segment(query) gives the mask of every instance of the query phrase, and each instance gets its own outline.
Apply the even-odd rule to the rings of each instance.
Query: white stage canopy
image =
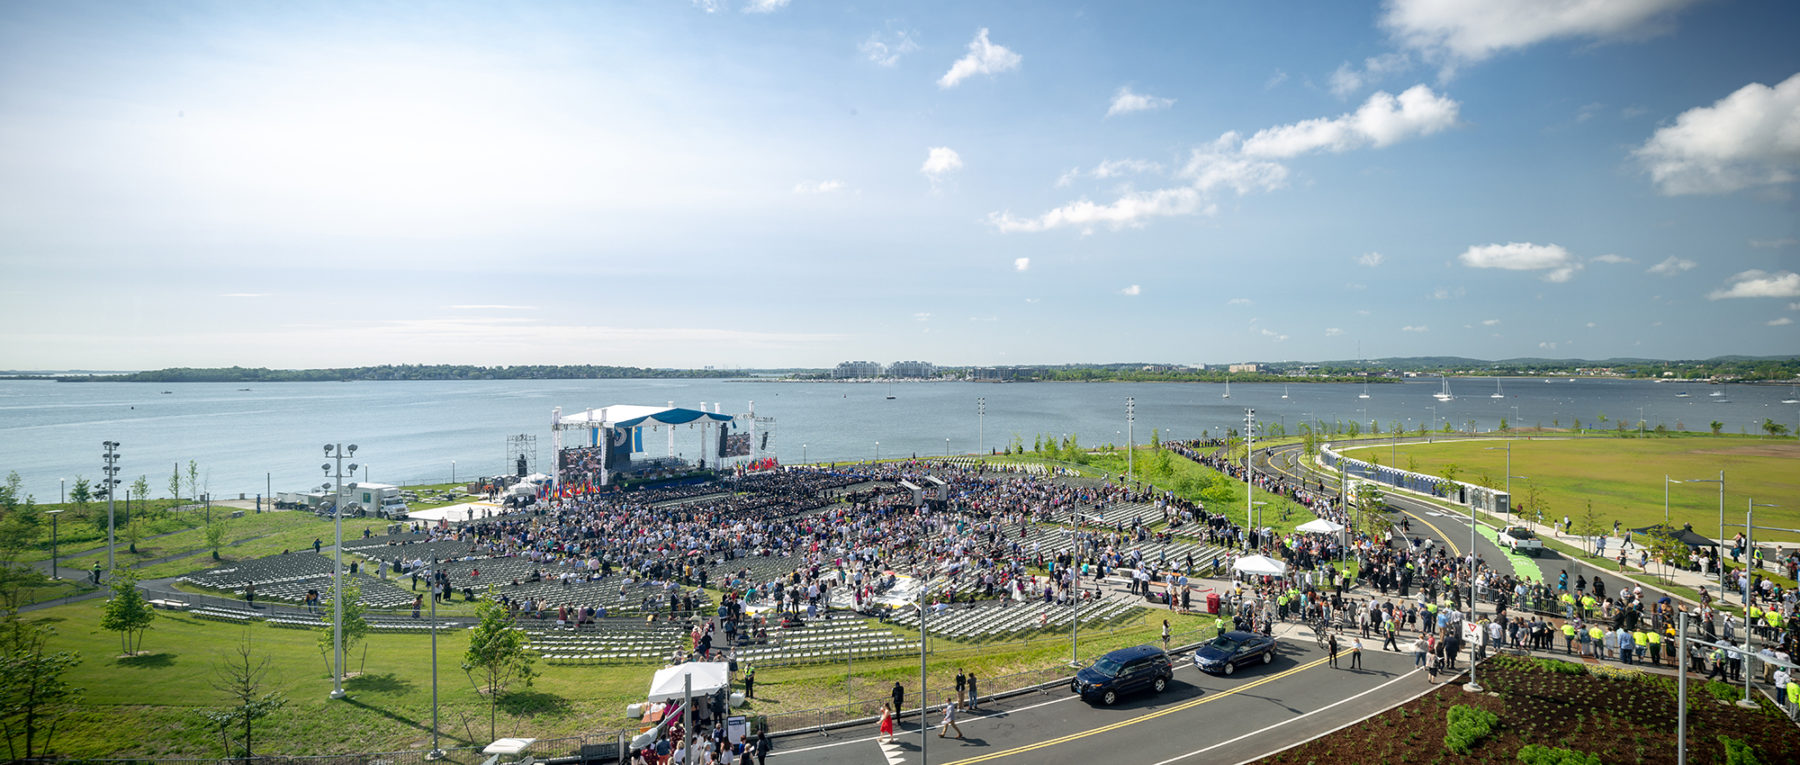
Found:
[[[644,426],[688,424],[699,421],[726,423],[734,419],[733,415],[711,413],[689,408],[628,405],[614,405],[561,416],[556,424],[561,427],[577,429],[606,427],[625,428]]]
[[[649,701],[662,701],[681,700],[684,695],[684,677],[692,677],[691,691],[694,697],[701,697],[727,687],[727,662],[688,662],[683,664],[659,670],[655,673],[648,696]]]
[[[1261,555],[1250,555],[1239,558],[1232,567],[1237,572],[1261,576],[1285,576],[1286,563]]]
[[[1296,527],[1298,531],[1306,533],[1336,533],[1342,531],[1345,527],[1334,522],[1324,519],[1317,519]]]

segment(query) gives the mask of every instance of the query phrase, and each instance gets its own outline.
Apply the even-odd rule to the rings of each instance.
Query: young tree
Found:
[[[215,666],[215,679],[211,686],[226,696],[233,705],[219,710],[202,710],[200,714],[218,728],[227,758],[233,755],[234,743],[232,736],[240,723],[242,727],[241,755],[247,764],[253,759],[253,723],[271,714],[287,703],[280,691],[263,692],[262,687],[270,662],[268,655],[256,657],[252,649],[250,629],[246,628],[243,639],[234,651],[235,656],[223,656]]]
[[[178,505],[181,498],[181,488],[182,484],[179,463],[176,463],[167,485],[170,493],[170,497]]]
[[[366,609],[360,598],[360,586],[352,579],[344,583],[342,609],[343,616],[342,637],[344,650],[347,655],[372,631],[365,617]],[[322,610],[321,617],[323,625],[317,642],[329,670],[332,657],[334,635],[333,630],[334,613],[331,607]],[[357,670],[360,674],[366,662],[366,644]],[[324,603],[331,604],[332,588],[327,587]]]
[[[198,500],[200,495],[199,484],[199,470],[197,461],[190,459],[187,468],[187,475],[188,497],[192,500]]]
[[[536,674],[531,654],[526,650],[525,632],[515,628],[505,607],[499,604],[491,588],[488,596],[477,603],[478,622],[470,631],[469,645],[462,665],[478,692],[488,693],[490,702],[490,740],[496,736],[498,698],[505,693],[512,682],[519,681],[528,688]]]
[[[121,633],[122,652],[127,656],[136,655],[141,647],[142,637],[156,617],[156,613],[137,588],[137,577],[131,569],[117,569],[110,585],[113,595],[106,603],[100,625],[104,629]]]
[[[1711,433],[1716,436],[1721,434],[1724,424],[1719,421],[1715,420],[1710,422]]]
[[[146,475],[141,475],[131,483],[131,487],[132,493],[138,498],[140,510],[147,506],[147,502],[149,490],[149,485]]]
[[[207,524],[204,531],[206,544],[211,553],[213,560],[220,560],[220,551],[223,546],[226,534],[226,524],[222,520]]]
[[[129,553],[138,554],[137,545],[145,537],[143,523],[139,517],[132,517],[126,522],[120,534],[128,544]]]
[[[1670,575],[1670,568],[1678,562],[1687,558],[1690,549],[1670,530],[1666,528],[1661,528],[1649,535],[1648,544],[1649,550],[1653,558],[1663,564],[1665,579]]]
[[[1778,423],[1766,417],[1762,427],[1769,436],[1778,437],[1784,436],[1787,432],[1787,427],[1782,423]]]
[[[4,482],[0,482],[0,516],[11,515],[23,498],[22,480],[16,470],[9,472]]]
[[[1576,525],[1575,532],[1584,538],[1584,542],[1588,545],[1589,554],[1596,554],[1595,544],[1600,536],[1605,533],[1607,528],[1600,516],[1593,508],[1592,501],[1588,500],[1583,514],[1575,520]]]
[[[1152,450],[1159,450],[1161,447],[1160,432],[1160,428],[1153,428],[1151,436],[1151,445]]]
[[[65,678],[67,671],[81,661],[78,655],[67,651],[48,652],[45,647],[54,630],[47,626],[25,624],[14,615],[7,615],[4,629],[12,638],[8,640],[7,650],[0,654],[0,730],[6,734],[10,757],[15,761],[23,761],[49,752],[58,721],[79,701],[82,690],[69,684]]]

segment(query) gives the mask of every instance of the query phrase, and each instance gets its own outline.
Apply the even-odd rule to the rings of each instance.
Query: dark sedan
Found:
[[[1199,648],[1193,655],[1194,665],[1200,670],[1211,673],[1233,674],[1238,666],[1253,663],[1267,664],[1273,661],[1277,648],[1276,642],[1270,637],[1243,631],[1230,631]]]

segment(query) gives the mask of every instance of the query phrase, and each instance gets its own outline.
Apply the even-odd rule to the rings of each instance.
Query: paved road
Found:
[[[1208,675],[1193,668],[1187,656],[1178,656],[1174,683],[1164,694],[1125,700],[1113,707],[1098,707],[1078,699],[1064,687],[993,703],[988,711],[961,720],[964,739],[938,738],[935,731],[926,732],[923,757],[916,720],[903,721],[895,744],[883,745],[874,740],[874,726],[825,734],[782,738],[770,759],[783,765],[876,764],[1097,762],[1118,765],[1185,762],[1239,762],[1261,756],[1335,728],[1428,689],[1423,673],[1413,669],[1411,655],[1378,651],[1378,641],[1367,641],[1363,670],[1333,669],[1312,640],[1284,640],[1280,657],[1269,665],[1244,669],[1229,677]],[[1347,668],[1347,651],[1339,660]]]

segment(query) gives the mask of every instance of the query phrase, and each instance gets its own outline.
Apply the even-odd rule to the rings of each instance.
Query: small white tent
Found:
[[[721,662],[690,662],[658,670],[653,678],[647,699],[651,701],[682,700],[684,693],[684,677],[692,677],[691,693],[697,698],[728,687],[728,664]]]
[[[1241,557],[1234,563],[1233,568],[1235,572],[1261,576],[1281,576],[1285,574],[1286,564],[1278,560],[1262,555],[1251,555]]]
[[[1306,533],[1336,533],[1342,531],[1344,526],[1322,518],[1308,522],[1297,527],[1298,531]]]

